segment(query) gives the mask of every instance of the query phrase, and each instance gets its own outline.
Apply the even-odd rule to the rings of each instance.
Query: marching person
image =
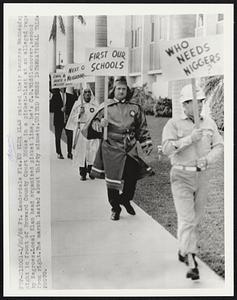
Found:
[[[74,164],[79,170],[82,182],[86,180],[87,172],[91,180],[96,178],[90,174],[93,162],[94,162],[95,156],[99,146],[99,140],[89,140],[84,137],[81,133],[81,131],[85,124],[91,116],[96,110],[98,105],[94,99],[93,94],[90,88],[85,88],[82,92],[82,101],[80,95],[79,99],[75,103],[68,121],[68,125],[65,127],[68,129],[74,130],[75,134],[74,142],[75,146],[75,153]],[[76,128],[71,125],[76,122]]]
[[[77,90],[72,87],[66,89],[66,102],[64,107],[63,110],[65,114],[65,123],[67,123],[68,119],[75,101],[77,101],[78,97]],[[68,130],[66,126],[65,129],[65,130],[67,138],[67,149],[68,153],[67,156],[69,159],[73,159],[72,151],[73,137],[73,132],[72,130]]]
[[[133,198],[136,186],[137,180],[147,175],[153,175],[152,171],[138,155],[137,146],[137,141],[140,142],[142,148],[146,155],[150,154],[152,150],[152,143],[150,135],[148,131],[145,115],[138,104],[134,104],[130,98],[130,90],[127,85],[126,77],[120,77],[115,80],[113,90],[107,102],[108,118],[104,119],[104,103],[102,103],[97,112],[92,117],[85,126],[81,132],[89,139],[98,138],[102,139],[101,143],[92,168],[92,174],[99,178],[105,178],[107,186],[108,199],[112,209],[111,220],[120,220],[121,204],[124,206],[129,214],[135,215],[135,212],[130,202]],[[107,125],[108,133],[107,140],[103,139],[103,128]]]
[[[50,101],[50,112],[54,114],[53,121],[54,126],[55,130],[55,141],[56,151],[58,159],[64,159],[61,149],[61,137],[64,126],[65,125],[64,120],[64,106],[62,96],[60,90],[61,89],[56,88],[54,89],[50,89],[51,94],[52,92],[52,97]]]
[[[221,156],[223,152],[223,141],[215,123],[212,119],[201,116],[205,94],[200,88],[196,87],[196,96],[198,104],[198,113],[200,124],[200,129],[194,123],[192,85],[190,84],[182,88],[180,99],[185,113],[179,118],[175,119],[173,118],[168,121],[163,130],[162,143],[162,152],[170,157],[172,166],[170,176],[172,193],[177,214],[178,224],[177,234],[179,245],[178,258],[181,262],[185,262],[188,267],[186,277],[194,280],[199,279],[199,274],[198,265],[196,260],[197,246],[197,227],[204,213],[204,209],[208,194],[208,184],[210,177],[210,168],[214,167],[216,162]]]

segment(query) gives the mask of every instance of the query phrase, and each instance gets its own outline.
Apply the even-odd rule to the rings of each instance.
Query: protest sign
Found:
[[[59,88],[70,87],[75,86],[84,81],[85,74],[84,72],[85,68],[85,64],[81,64],[77,63],[79,64],[70,64],[66,65],[63,71],[60,71],[56,73],[52,73],[50,74],[51,78],[51,82],[52,88]]]
[[[77,63],[73,64],[69,64],[65,66],[64,70],[66,74],[66,85],[67,87],[71,86],[75,86],[79,83],[84,81],[85,73],[85,65],[81,63]]]
[[[164,80],[174,80],[185,79],[208,76],[223,74],[223,35],[214,35],[200,38],[186,38],[178,40],[166,41],[160,42],[160,55],[162,71],[162,76]]]
[[[51,81],[51,85],[52,89],[57,88],[62,88],[66,87],[66,76],[65,72],[59,72],[55,73],[50,73]]]
[[[116,48],[102,47],[97,48],[90,48],[86,49],[86,55],[85,59],[86,69],[86,75],[99,76],[119,76],[128,74],[128,48]]]

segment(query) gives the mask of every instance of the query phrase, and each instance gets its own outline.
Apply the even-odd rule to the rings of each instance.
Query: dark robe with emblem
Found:
[[[123,177],[126,161],[135,162],[136,168],[134,168],[133,176],[135,181],[148,175],[152,175],[152,170],[138,155],[137,142],[141,143],[141,147],[147,146],[152,146],[151,138],[147,126],[146,118],[144,113],[139,105],[131,101],[133,100],[120,102],[115,99],[108,99],[108,135],[107,140],[103,140],[103,132],[96,130],[92,123],[96,120],[101,120],[104,116],[104,104],[103,102],[95,113],[85,125],[81,133],[88,139],[93,139],[98,138],[102,139],[101,143],[92,168],[92,174],[99,179],[105,177],[108,188],[123,191],[124,178]]]

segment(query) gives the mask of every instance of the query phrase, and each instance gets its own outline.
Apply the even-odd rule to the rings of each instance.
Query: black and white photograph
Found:
[[[37,3],[33,4],[4,4],[4,263],[4,296],[232,296],[234,287],[233,278],[233,86],[233,4],[148,4]]]

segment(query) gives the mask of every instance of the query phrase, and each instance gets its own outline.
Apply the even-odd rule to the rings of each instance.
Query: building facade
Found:
[[[125,46],[129,48],[130,55],[129,64],[129,74],[128,78],[130,86],[141,86],[145,83],[147,83],[148,88],[156,98],[168,96],[168,97],[172,98],[172,89],[171,85],[161,79],[162,71],[159,52],[159,45],[162,40],[170,40],[179,38],[211,35],[223,33],[223,14],[213,15],[195,14],[193,15],[182,15],[178,16],[156,15],[134,16],[126,16],[125,25],[126,30],[125,37]]]

